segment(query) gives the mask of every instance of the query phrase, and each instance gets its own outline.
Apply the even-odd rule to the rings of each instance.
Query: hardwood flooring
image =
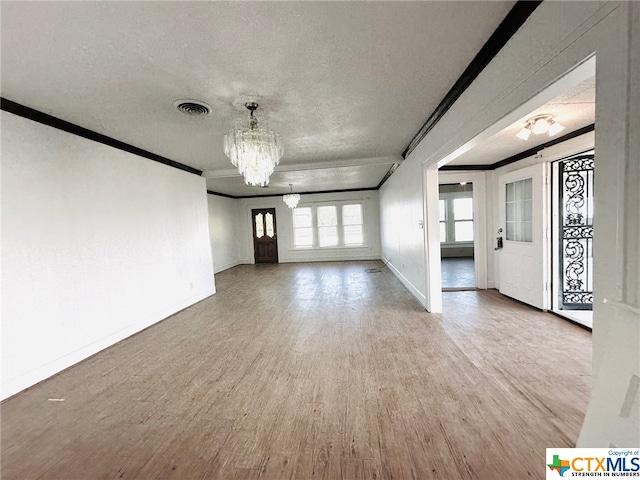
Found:
[[[474,258],[464,257],[443,257],[441,260],[441,280],[443,289],[472,289],[476,287],[475,270]]]
[[[490,291],[444,292],[444,315],[427,314],[380,261],[240,266],[216,275],[217,294],[6,401],[1,407],[2,479],[92,480],[97,479],[351,479],[506,479],[545,478],[545,447],[569,447],[575,444],[587,405],[591,376],[591,333],[550,314],[542,313]]]

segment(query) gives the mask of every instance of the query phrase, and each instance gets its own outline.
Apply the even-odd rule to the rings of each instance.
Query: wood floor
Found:
[[[441,260],[441,281],[443,289],[449,288],[458,289],[471,289],[476,287],[474,258],[470,257],[443,257]]]
[[[444,292],[445,315],[428,315],[380,261],[240,266],[216,275],[217,294],[2,403],[1,479],[91,480],[98,479],[354,479],[543,479],[545,474],[545,447],[574,447],[586,409],[591,379],[591,333],[553,315],[542,313],[491,292]]]

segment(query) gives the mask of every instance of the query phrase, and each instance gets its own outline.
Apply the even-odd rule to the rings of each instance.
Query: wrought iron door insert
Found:
[[[559,291],[561,310],[591,310],[593,302],[593,260],[592,253],[593,229],[594,154],[585,154],[559,161],[560,200],[559,204],[560,212],[560,275],[561,287]]]

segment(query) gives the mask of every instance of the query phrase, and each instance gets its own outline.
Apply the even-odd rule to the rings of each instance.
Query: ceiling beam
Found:
[[[378,165],[391,165],[402,162],[402,156],[392,156],[365,158],[344,160],[328,161],[310,163],[296,164],[280,164],[275,167],[275,172],[290,172],[316,170],[331,169],[346,167],[375,166]],[[241,176],[237,169],[225,169],[223,170],[210,170],[203,173],[204,178],[224,178]]]
[[[376,191],[378,190],[377,186],[372,188],[363,188],[345,189],[327,190],[313,191],[295,192],[301,195],[326,194],[335,193],[353,192]],[[236,199],[262,198],[267,197],[281,197],[285,194],[282,193],[278,194],[249,195],[238,195],[236,196],[222,193],[211,190],[207,190],[207,193],[211,195],[216,195],[229,198]]]
[[[452,87],[413,138],[402,154],[405,159],[412,152],[428,133],[440,120],[457,100],[525,22],[528,18],[542,2],[542,0],[530,1],[519,0],[510,11]]]

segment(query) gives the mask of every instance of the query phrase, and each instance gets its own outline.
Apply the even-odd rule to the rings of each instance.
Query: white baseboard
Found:
[[[172,305],[152,313],[142,320],[94,341],[82,347],[26,373],[2,383],[0,400],[3,400],[14,395],[47,379],[101,351],[155,324],[188,307],[216,293],[215,285],[212,285]]]
[[[401,282],[419,302],[426,310],[427,305],[426,296],[415,287],[391,262],[387,261],[383,258],[381,259],[385,264],[394,274]]]
[[[230,262],[226,264],[219,266],[215,266],[214,269],[214,274],[216,274],[228,269],[232,268],[236,266],[240,265],[241,261],[233,261],[235,262]]]

